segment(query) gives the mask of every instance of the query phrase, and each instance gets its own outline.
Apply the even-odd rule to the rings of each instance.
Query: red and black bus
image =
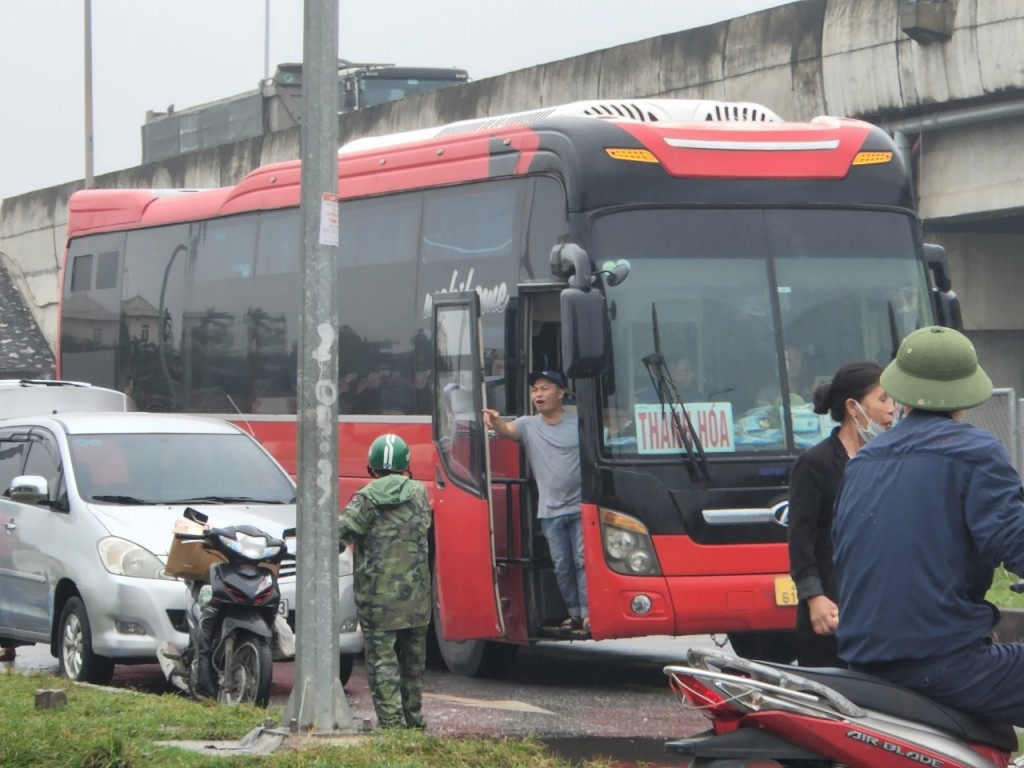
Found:
[[[795,455],[824,437],[831,425],[811,411],[810,389],[847,361],[890,359],[903,334],[931,322],[957,323],[958,309],[940,247],[923,245],[908,170],[887,133],[862,121],[831,118],[788,124],[760,105],[652,100],[587,102],[352,142],[339,151],[339,484],[343,501],[364,482],[367,446],[381,431],[399,432],[412,448],[414,475],[428,484],[434,505],[435,627],[442,657],[456,672],[494,674],[512,662],[515,649],[564,612],[534,511],[535,490],[518,445],[488,438],[480,413],[485,404],[511,417],[529,410],[527,372],[538,368],[565,371],[579,418],[587,576],[594,638],[726,632],[738,652],[783,657],[796,601],[785,554],[787,481]],[[216,414],[248,425],[290,472],[296,472],[296,382],[300,284],[299,162],[260,167],[232,187],[212,190],[89,190],[71,197],[62,293],[59,375],[129,392],[141,409]]]

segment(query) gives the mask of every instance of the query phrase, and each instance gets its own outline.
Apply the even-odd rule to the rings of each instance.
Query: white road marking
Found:
[[[511,711],[528,712],[551,715],[556,713],[539,707],[515,700],[489,700],[475,699],[432,693],[424,693],[423,697],[472,707],[497,709]]]

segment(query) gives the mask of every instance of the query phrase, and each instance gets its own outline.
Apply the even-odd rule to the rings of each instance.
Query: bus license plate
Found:
[[[776,604],[780,606],[796,606],[798,602],[796,587],[792,579],[788,576],[779,576],[775,578],[775,594]]]
[[[281,599],[279,603],[277,614],[287,619],[289,610],[288,609],[288,601],[285,599]]]

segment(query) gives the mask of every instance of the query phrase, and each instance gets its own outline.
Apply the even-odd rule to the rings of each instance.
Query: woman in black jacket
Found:
[[[844,666],[838,656],[835,635],[839,617],[831,532],[835,499],[846,463],[869,438],[892,426],[897,407],[878,383],[882,368],[875,363],[866,361],[847,364],[840,368],[829,383],[818,385],[814,392],[814,412],[829,415],[839,424],[828,437],[802,454],[795,463],[791,474],[788,527],[788,544],[791,575],[796,585],[799,600],[796,625],[798,662],[803,666],[822,667]]]

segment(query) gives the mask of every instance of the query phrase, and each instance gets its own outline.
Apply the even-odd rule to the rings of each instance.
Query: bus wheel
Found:
[[[744,658],[786,664],[793,662],[796,657],[795,632],[782,630],[784,631],[768,631],[737,633],[729,633],[728,636],[734,652]]]
[[[443,626],[437,599],[436,575],[433,576],[433,612],[432,631],[428,637],[428,662],[441,662],[452,673],[465,676],[487,678],[502,678],[508,673],[515,661],[518,646],[513,644],[483,640],[445,640],[443,633]],[[440,660],[433,656],[435,648]],[[433,663],[430,666],[441,666]]]

